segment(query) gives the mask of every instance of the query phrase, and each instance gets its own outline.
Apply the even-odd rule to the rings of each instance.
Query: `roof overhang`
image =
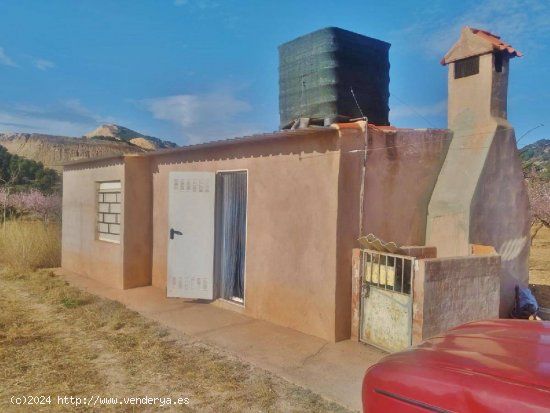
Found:
[[[214,141],[174,148],[165,149],[135,154],[130,154],[91,158],[73,160],[62,163],[61,166],[67,166],[80,165],[110,161],[122,161],[126,158],[131,157],[143,158],[168,155],[193,151],[237,145],[248,143],[257,143],[265,141],[271,141],[275,139],[289,138],[305,136],[310,136],[329,137],[327,136],[338,134],[338,127],[334,126],[325,127],[321,126],[309,126],[311,127],[301,129],[276,131],[271,133],[266,133],[234,138]]]
[[[523,54],[504,41],[498,36],[487,31],[466,26],[462,29],[460,38],[450,49],[440,62],[443,66],[453,62],[475,56],[483,55],[497,51],[507,54],[510,57],[521,57]]]

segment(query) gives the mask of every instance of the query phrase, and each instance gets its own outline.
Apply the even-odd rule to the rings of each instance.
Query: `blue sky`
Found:
[[[545,124],[523,137],[520,146],[541,138],[550,138],[550,0],[446,0],[384,1],[280,0],[276,1],[214,0],[55,0],[0,0],[0,131],[18,131],[80,136],[102,123],[116,123],[141,132],[183,144],[276,130],[278,126],[278,44],[323,27],[336,26],[391,42],[390,120],[394,125],[404,127],[446,127],[447,72],[438,61],[458,37],[462,26],[480,27],[496,33],[524,53],[525,57],[512,60],[509,93],[509,116],[518,137],[540,124]]]

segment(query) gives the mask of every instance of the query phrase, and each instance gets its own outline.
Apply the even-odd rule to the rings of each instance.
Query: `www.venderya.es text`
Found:
[[[85,406],[120,405],[154,405],[158,406],[183,405],[188,405],[191,400],[187,397],[153,397],[149,396],[135,397],[106,397],[94,395],[84,397],[72,396],[53,396],[39,395],[35,396],[29,395],[24,396],[11,396],[10,401],[12,405],[51,405],[55,404],[60,405]]]

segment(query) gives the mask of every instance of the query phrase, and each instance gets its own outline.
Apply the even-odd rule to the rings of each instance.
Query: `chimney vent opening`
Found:
[[[457,79],[475,75],[479,73],[479,55],[455,61],[455,65],[454,78]]]

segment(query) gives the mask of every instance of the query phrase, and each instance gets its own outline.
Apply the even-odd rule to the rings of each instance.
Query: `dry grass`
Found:
[[[13,220],[6,222],[4,226],[0,228],[0,262],[13,269],[19,270],[56,267],[60,265],[61,253],[61,232],[59,223],[52,223],[46,224],[39,221],[27,221]]]
[[[530,260],[529,264],[530,268],[529,273],[529,282],[534,293],[539,303],[543,307],[550,308],[550,228],[544,227],[539,230],[539,231],[534,239],[531,247]]]
[[[0,411],[29,411],[28,406],[17,408],[8,404],[10,395],[51,395],[55,398],[50,410],[61,411],[75,411],[75,406],[56,406],[56,396],[144,397],[190,397],[190,406],[166,407],[161,411],[249,412],[346,412],[340,406],[328,402],[311,392],[220,352],[214,348],[175,334],[129,310],[120,303],[97,297],[70,286],[51,271],[42,270],[35,272],[5,271],[0,274]],[[159,406],[117,406],[116,411],[158,411]],[[105,406],[99,411],[115,411],[113,406]]]

